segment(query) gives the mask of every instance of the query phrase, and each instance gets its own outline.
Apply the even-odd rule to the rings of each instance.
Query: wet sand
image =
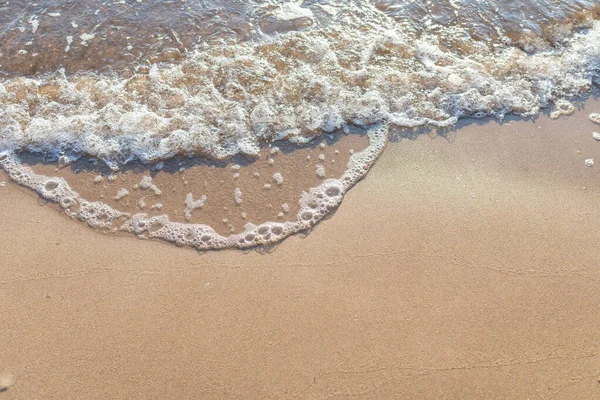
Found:
[[[134,214],[143,212],[153,216],[166,214],[171,221],[207,224],[223,235],[242,232],[245,224],[249,222],[259,225],[267,221],[280,222],[296,220],[301,193],[319,185],[328,178],[342,178],[352,153],[364,150],[369,142],[365,133],[355,128],[351,133],[345,134],[341,132],[320,137],[304,145],[296,145],[285,142],[277,142],[261,150],[257,157],[239,156],[220,161],[198,158],[180,157],[162,164],[162,168],[157,170],[158,163],[146,165],[139,163],[127,165],[117,172],[112,171],[103,163],[95,159],[82,158],[73,164],[60,166],[58,162],[44,163],[42,157],[29,154],[19,158],[36,173],[52,177],[63,177],[84,200],[102,202],[119,211]],[[186,215],[188,194],[192,195],[194,201],[206,196],[205,204]],[[143,177],[150,177],[158,192],[140,186]],[[319,167],[323,168],[324,174],[320,178],[317,173]],[[124,197],[115,196],[122,190],[126,191]],[[240,197],[236,198],[235,193],[239,189]],[[279,182],[274,178],[279,173]],[[54,208],[60,210],[57,203]]]
[[[428,134],[402,140],[389,146],[366,178],[350,191],[333,217],[319,224],[307,237],[293,236],[268,253],[229,251],[203,253],[162,243],[98,233],[61,215],[28,191],[10,184],[0,189],[0,217],[2,221],[0,299],[3,327],[0,331],[0,377],[12,383],[0,399],[142,398],[213,399],[437,398],[460,399],[588,399],[600,397],[600,327],[599,298],[600,144],[591,137],[600,127],[586,120],[590,112],[600,112],[600,102],[589,101],[582,112],[556,120],[473,123],[443,137]],[[595,157],[598,165],[588,168],[583,160]]]

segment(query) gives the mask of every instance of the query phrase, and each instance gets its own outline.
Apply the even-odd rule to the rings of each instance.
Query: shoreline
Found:
[[[545,399],[594,398],[600,396],[599,316],[598,311],[600,276],[597,223],[600,219],[598,166],[585,167],[585,158],[600,160],[600,144],[591,137],[600,127],[587,120],[588,113],[600,111],[600,101],[591,98],[573,115],[552,121],[544,115],[532,121],[510,119],[504,123],[467,124],[443,136],[423,135],[389,144],[368,175],[347,193],[337,212],[305,236],[295,235],[268,252],[228,250],[203,253],[158,242],[98,233],[40,204],[36,196],[11,183],[0,189],[0,216],[4,222],[0,253],[9,256],[0,279],[0,298],[6,328],[0,331],[5,350],[0,356],[0,377],[11,375],[15,382],[1,396],[7,399],[68,398],[345,398],[486,398]]]

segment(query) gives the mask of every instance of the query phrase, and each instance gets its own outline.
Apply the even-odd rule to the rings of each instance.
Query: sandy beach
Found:
[[[587,120],[589,112],[600,112],[600,101],[590,99],[576,114],[551,121],[546,115],[530,122],[512,118],[501,124],[494,121],[466,123],[443,136],[432,134],[400,138],[390,143],[367,177],[349,192],[337,212],[306,236],[291,237],[267,253],[232,251],[201,253],[159,242],[99,233],[64,216],[27,190],[10,183],[0,189],[1,242],[0,309],[3,327],[0,331],[0,378],[7,388],[0,399],[558,399],[600,399],[600,290],[600,255],[598,225],[600,218],[600,144],[591,137],[600,127]],[[595,158],[598,165],[586,168],[584,159]]]

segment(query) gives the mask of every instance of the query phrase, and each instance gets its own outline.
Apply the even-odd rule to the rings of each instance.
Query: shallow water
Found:
[[[102,159],[114,168],[135,160],[150,162],[185,154],[222,158],[237,154],[256,154],[263,143],[283,139],[304,142],[319,134],[355,124],[361,126],[388,120],[393,127],[450,126],[463,116],[503,116],[508,113],[531,115],[560,99],[587,92],[598,75],[600,52],[600,25],[594,24],[600,9],[590,1],[436,1],[424,3],[415,1],[144,1],[43,2],[5,1],[0,7],[1,44],[0,117],[0,150],[26,150],[43,153],[49,157],[90,155]]]
[[[343,26],[402,27],[405,31],[415,35],[443,27],[457,27],[466,29],[471,36],[483,40],[492,40],[504,35],[525,42],[539,36],[552,41],[551,29],[557,25],[573,23],[597,15],[598,7],[594,1],[586,0],[562,1],[539,0],[521,1],[438,0],[425,2],[412,0],[344,1],[246,1],[214,0],[180,1],[45,1],[38,3],[11,0],[0,2],[0,26],[2,30],[2,42],[0,48],[3,58],[0,70],[4,76],[30,75],[54,71],[62,66],[70,73],[81,71],[107,72],[112,71],[122,73],[150,63],[181,61],[187,52],[203,45],[227,41],[261,43],[287,32],[308,31],[336,26]]]
[[[415,0],[339,1],[334,0],[292,1],[215,0],[177,1],[136,0],[108,1],[64,1],[52,0],[36,3],[20,0],[0,1],[0,28],[2,33],[0,73],[4,76],[18,76],[52,72],[63,66],[69,74],[80,71],[105,72],[130,72],[154,62],[181,61],[189,51],[209,45],[224,43],[262,43],[270,41],[282,34],[302,31],[309,32],[334,27],[341,28],[400,29],[405,34],[416,38],[425,33],[447,28],[463,28],[471,38],[492,41],[506,36],[519,43],[533,45],[539,38],[551,42],[562,39],[579,25],[589,26],[589,20],[597,18],[600,8],[594,0],[559,1],[545,0],[436,0],[424,2]]]

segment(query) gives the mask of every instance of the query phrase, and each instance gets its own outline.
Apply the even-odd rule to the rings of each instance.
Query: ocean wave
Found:
[[[492,116],[502,119],[507,113],[529,116],[552,104],[589,91],[600,75],[600,23],[587,19],[555,28],[552,40],[513,38],[504,33],[482,40],[465,27],[427,23],[418,34],[399,19],[392,18],[373,6],[361,11],[360,18],[339,18],[323,27],[314,15],[291,6],[275,8],[262,20],[263,28],[277,33],[255,41],[201,44],[176,63],[153,65],[130,76],[90,72],[69,74],[62,70],[51,74],[5,78],[0,81],[0,150],[39,152],[50,158],[91,156],[104,160],[111,168],[136,160],[147,163],[182,155],[202,155],[221,159],[237,154],[257,155],[261,144],[278,140],[305,142],[319,134],[347,128],[351,124],[363,126],[385,121],[395,127],[452,126],[459,118]],[[294,30],[288,30],[281,21],[294,20]]]

